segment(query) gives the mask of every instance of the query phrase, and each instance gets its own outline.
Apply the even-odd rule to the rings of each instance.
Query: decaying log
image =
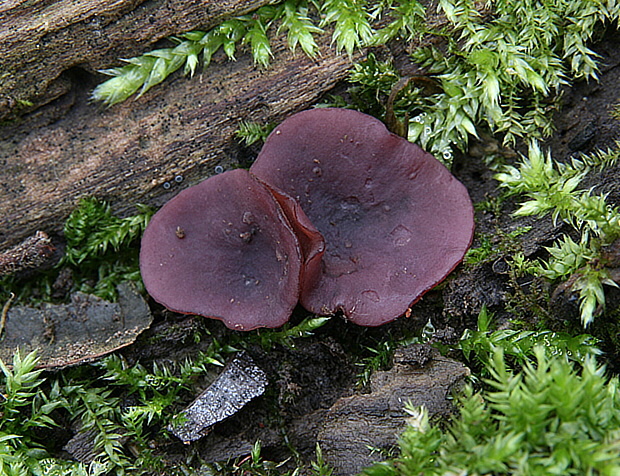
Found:
[[[5,0],[0,3],[0,120],[4,118],[14,109],[29,101],[38,106],[66,92],[70,84],[61,74],[75,66],[92,71],[107,67],[122,58],[133,57],[149,49],[149,45],[165,37],[198,28],[210,28],[230,16],[244,14],[265,4],[269,0],[151,0]]]
[[[54,234],[61,231],[62,224],[81,197],[92,196],[108,200],[119,213],[135,213],[135,203],[160,205],[184,188],[208,177],[216,164],[228,169],[237,165],[234,133],[242,119],[264,122],[277,122],[292,113],[307,107],[347,74],[351,62],[359,58],[339,55],[329,46],[330,38],[326,34],[320,39],[322,54],[313,61],[299,51],[295,54],[290,52],[284,40],[273,40],[274,60],[267,70],[255,66],[250,55],[240,54],[237,62],[228,62],[224,56],[216,57],[208,69],[192,78],[185,77],[179,72],[138,99],[132,99],[108,109],[88,101],[92,88],[103,78],[79,69],[66,76],[71,83],[69,92],[17,122],[0,127],[0,250],[39,230]],[[189,8],[186,2],[150,2],[143,4],[109,0],[108,8],[116,7],[115,21],[102,28],[131,23],[144,16],[141,12],[153,3],[172,12]],[[203,23],[213,23],[215,6],[236,2],[202,2]],[[107,63],[109,51],[90,63],[93,67],[110,67],[117,63]],[[81,50],[83,43],[63,44],[59,40],[54,47],[59,50]],[[41,56],[38,61],[52,64],[68,52],[59,51],[55,55]],[[143,35],[165,35],[172,32],[169,26]],[[185,18],[180,29],[191,28],[199,20]],[[28,79],[29,84],[44,83],[43,79],[33,76]],[[12,2],[20,7],[27,16],[27,2]],[[261,2],[237,2],[255,7]],[[166,181],[175,184],[167,190],[162,186]],[[173,180],[178,176],[184,178],[180,184]],[[6,16],[8,11],[5,5],[0,14]],[[130,6],[138,9],[128,13]],[[75,63],[71,59],[64,67]]]

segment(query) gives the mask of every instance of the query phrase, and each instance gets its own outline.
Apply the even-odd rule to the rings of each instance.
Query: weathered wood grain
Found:
[[[241,55],[238,62],[228,62],[221,56],[205,71],[193,78],[187,78],[178,73],[140,98],[130,100],[106,110],[88,100],[90,92],[96,83],[91,75],[84,73],[71,76],[71,92],[25,118],[17,125],[0,127],[0,249],[16,242],[40,229],[52,234],[60,232],[63,222],[82,196],[95,196],[110,201],[117,212],[133,213],[136,202],[159,205],[185,187],[198,182],[211,174],[216,163],[226,168],[237,166],[234,133],[241,119],[275,123],[293,112],[306,108],[347,74],[352,58],[337,54],[329,48],[327,35],[323,40],[322,55],[313,61],[301,53],[292,54],[283,42],[274,42],[274,62],[267,70],[255,67],[249,55]],[[162,186],[167,180],[175,184],[167,191]],[[173,181],[176,176],[184,177],[180,185]]]
[[[198,28],[210,28],[230,16],[244,14],[266,4],[267,0],[36,0],[5,0],[0,3],[0,120],[4,119],[13,111],[24,107],[25,102],[32,102],[36,106],[46,103],[67,91],[68,83],[60,76],[71,68],[77,67],[93,71],[107,67],[119,58],[129,58],[148,50],[153,43],[165,37]]]
[[[328,411],[318,435],[318,443],[321,447],[326,461],[333,469],[335,475],[346,475],[357,474],[375,462],[385,459],[385,455],[397,445],[398,437],[407,425],[407,415],[405,407],[408,402],[415,406],[424,406],[431,417],[440,415],[447,416],[452,410],[451,393],[471,371],[458,361],[441,356],[437,350],[425,345],[414,344],[397,350],[394,357],[395,365],[391,370],[374,372],[371,381],[371,393],[354,395],[340,398]],[[419,361],[407,361],[407,357],[417,354],[423,358]],[[374,451],[375,447],[387,452]]]

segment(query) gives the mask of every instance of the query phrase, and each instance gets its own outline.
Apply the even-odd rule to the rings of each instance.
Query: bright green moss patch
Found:
[[[486,388],[477,392],[470,384],[458,399],[457,412],[445,430],[430,423],[425,408],[410,408],[409,426],[400,438],[400,456],[391,461],[367,469],[364,474],[373,476],[466,474],[471,475],[513,475],[586,474],[617,475],[620,471],[620,402],[617,378],[609,378],[592,357],[587,357],[582,364],[576,366],[561,355],[555,355],[541,346],[533,348],[534,362],[526,362],[522,370],[515,371],[508,367],[502,347],[495,347],[486,366],[491,377],[485,380]]]
[[[521,216],[535,215],[540,216],[550,214],[555,221],[562,220],[571,225],[581,235],[578,243],[567,234],[548,249],[550,257],[545,261],[538,261],[528,268],[532,272],[552,280],[572,281],[571,288],[579,294],[581,319],[584,327],[591,323],[595,315],[603,309],[605,304],[605,293],[603,285],[618,286],[611,278],[603,250],[620,237],[620,210],[608,203],[605,195],[598,195],[587,189],[580,189],[579,185],[590,171],[597,170],[616,164],[620,155],[620,146],[615,149],[574,159],[569,163],[558,163],[552,160],[550,153],[544,154],[534,142],[529,149],[529,154],[516,166],[506,167],[503,173],[497,174],[496,178],[509,194],[526,196],[526,200],[514,214]]]

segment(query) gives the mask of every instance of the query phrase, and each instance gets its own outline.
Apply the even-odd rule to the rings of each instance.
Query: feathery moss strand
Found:
[[[561,164],[554,161],[549,153],[544,154],[536,143],[531,143],[528,155],[516,166],[506,166],[502,173],[497,174],[496,178],[509,194],[524,195],[527,199],[514,214],[523,216],[551,214],[555,221],[562,220],[572,226],[581,236],[579,244],[567,235],[547,249],[550,255],[549,260],[532,262],[531,270],[551,280],[563,280],[570,284],[570,289],[579,294],[582,325],[587,326],[604,307],[605,301],[604,285],[617,287],[617,283],[612,280],[603,255],[605,247],[620,239],[620,209],[607,203],[606,196],[592,194],[592,190],[579,190],[579,185],[590,171],[615,164],[620,156],[619,150],[599,152]]]

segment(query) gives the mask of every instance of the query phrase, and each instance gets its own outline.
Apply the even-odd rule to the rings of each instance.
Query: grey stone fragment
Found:
[[[0,358],[5,362],[11,362],[13,354],[19,350],[24,355],[36,350],[39,358],[38,367],[57,368],[90,361],[133,343],[139,334],[150,326],[153,318],[146,302],[131,283],[125,282],[118,286],[118,302],[109,302],[95,296],[78,292],[71,294],[71,301],[66,304],[42,304],[40,308],[25,306],[13,306],[9,309],[3,336],[0,342]]]
[[[215,381],[203,392],[177,417],[176,422],[170,425],[168,429],[186,444],[199,439],[208,433],[213,425],[235,414],[251,400],[261,395],[265,391],[268,381],[264,372],[253,361],[249,355],[241,351],[225,368]]]

